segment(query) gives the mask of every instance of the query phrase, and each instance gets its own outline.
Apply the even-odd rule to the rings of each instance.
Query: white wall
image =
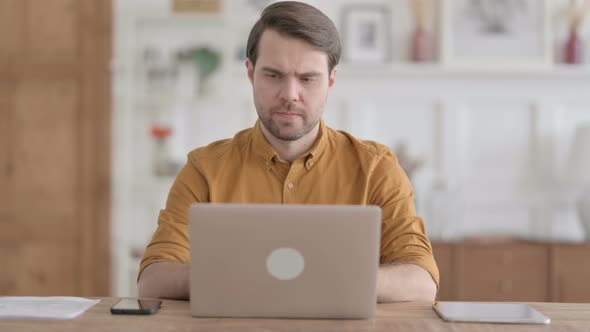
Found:
[[[391,64],[361,67],[343,64],[339,67],[336,85],[329,99],[325,116],[328,124],[363,138],[377,140],[392,147],[401,140],[407,142],[411,155],[425,159],[424,167],[413,177],[419,212],[426,217],[428,234],[434,239],[450,240],[480,234],[506,234],[533,239],[578,241],[584,238],[573,208],[572,193],[565,180],[569,148],[576,125],[590,122],[590,69],[586,67],[488,71],[484,68],[468,71],[435,65],[418,66],[405,64],[407,36],[410,30],[406,0],[372,1],[392,8],[393,60]],[[135,294],[134,281],[138,263],[128,255],[132,248],[144,248],[156,226],[158,210],[162,207],[173,178],[155,178],[151,171],[153,142],[149,134],[149,123],[164,118],[176,126],[177,136],[173,139],[175,154],[181,160],[190,149],[220,138],[231,137],[238,130],[253,125],[256,116],[244,67],[234,56],[239,46],[244,44],[257,13],[246,6],[244,1],[224,1],[224,11],[218,15],[196,15],[171,18],[168,0],[115,0],[114,110],[113,251],[114,258],[113,293],[119,296]],[[213,92],[204,97],[187,96],[175,89],[162,90],[158,93],[146,93],[141,54],[146,45],[169,51],[204,42],[224,53],[223,67],[213,80]],[[332,18],[339,28],[343,5],[361,2],[360,1],[311,1]],[[559,41],[564,32],[564,26],[556,23],[554,39]]]

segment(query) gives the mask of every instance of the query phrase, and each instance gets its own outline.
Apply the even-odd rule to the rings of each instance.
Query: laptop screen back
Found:
[[[339,318],[360,319],[373,317],[376,309],[376,278],[379,262],[381,211],[378,206],[318,205],[194,204],[190,210],[191,270],[190,277],[191,309],[193,316],[206,317],[271,317],[294,318]]]

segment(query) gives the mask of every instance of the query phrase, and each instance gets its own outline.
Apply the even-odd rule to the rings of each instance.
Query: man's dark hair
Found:
[[[327,55],[328,63],[328,74],[338,64],[341,53],[341,45],[339,33],[330,18],[314,7],[304,3],[293,1],[284,1],[275,3],[265,8],[260,17],[253,27],[250,33],[247,44],[247,56],[255,66],[258,54],[258,46],[260,38],[265,30],[270,29],[275,31],[282,35],[302,40],[314,46]]]

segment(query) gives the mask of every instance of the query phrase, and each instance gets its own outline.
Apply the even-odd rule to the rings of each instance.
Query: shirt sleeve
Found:
[[[170,190],[167,200],[165,209],[161,210],[159,215],[157,228],[144,253],[140,266],[138,278],[146,267],[153,263],[162,261],[173,262],[188,263],[190,258],[189,234],[188,213],[190,205],[194,203],[208,201],[209,197],[208,192],[208,185],[206,180],[189,154],[188,161],[178,174]]]
[[[369,203],[382,207],[382,228],[380,254],[380,264],[397,263],[409,263],[417,265],[429,272],[438,287],[439,283],[439,271],[433,255],[431,244],[426,234],[423,219],[416,214],[413,189],[407,176],[399,164],[396,156],[387,148],[383,146],[383,151],[378,159],[369,179]]]

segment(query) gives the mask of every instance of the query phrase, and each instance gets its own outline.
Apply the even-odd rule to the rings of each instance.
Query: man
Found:
[[[438,280],[438,270],[432,255],[431,245],[425,234],[423,222],[415,213],[413,191],[408,179],[389,149],[378,143],[358,140],[347,133],[327,128],[321,119],[329,91],[333,86],[341,50],[338,32],[330,19],[314,7],[299,2],[278,2],[266,8],[250,33],[247,48],[247,73],[253,88],[254,100],[259,119],[253,128],[239,132],[231,139],[219,141],[191,152],[171,189],[165,209],[161,211],[156,232],[147,248],[141,264],[138,284],[140,296],[185,299],[189,297],[189,268],[188,209],[191,204],[198,202],[303,204],[352,204],[377,205],[382,208],[382,237],[377,291],[379,302],[423,300],[434,301]]]

